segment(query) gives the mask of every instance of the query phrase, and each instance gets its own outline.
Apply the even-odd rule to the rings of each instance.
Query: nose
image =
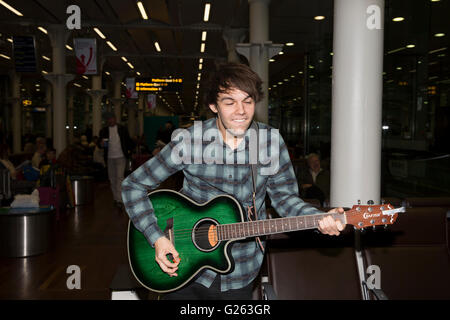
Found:
[[[240,114],[244,114],[245,113],[244,106],[243,102],[239,102],[235,105],[237,105],[237,108],[236,113]]]

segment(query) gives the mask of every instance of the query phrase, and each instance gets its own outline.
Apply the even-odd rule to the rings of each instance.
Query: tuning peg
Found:
[[[385,203],[385,199],[381,199],[381,204],[384,205]]]
[[[387,230],[388,229],[388,225],[386,223],[384,226],[384,230]]]
[[[374,201],[372,200],[368,200],[367,203],[369,205],[374,205]]]

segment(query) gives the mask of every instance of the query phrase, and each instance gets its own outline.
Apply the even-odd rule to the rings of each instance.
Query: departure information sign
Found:
[[[178,92],[182,90],[182,85],[183,79],[176,79],[154,78],[136,78],[135,87],[135,92],[159,92],[161,91]]]
[[[35,41],[33,36],[13,36],[13,48],[16,72],[36,72],[37,68],[37,64],[35,52]]]

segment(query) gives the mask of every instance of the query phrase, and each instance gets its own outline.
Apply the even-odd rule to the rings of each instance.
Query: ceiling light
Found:
[[[202,41],[206,41],[206,31],[202,31]]]
[[[285,52],[281,51],[280,50],[279,55],[283,55],[284,53]]]
[[[110,74],[110,72],[106,71],[105,70],[105,74],[109,76]]]
[[[42,58],[48,61],[52,60],[50,58],[46,56],[42,56]]]
[[[44,70],[41,72],[44,74],[48,74],[48,72]]]
[[[134,69],[134,66],[129,62],[126,64],[132,69]]]
[[[137,75],[141,76],[141,73],[140,72],[136,72]]]
[[[0,54],[0,57],[2,57],[9,60],[12,59],[8,56],[3,54]]]
[[[205,5],[204,12],[204,18],[203,18],[206,23],[209,19],[210,9],[211,5],[210,3],[206,3]]]
[[[404,17],[396,17],[392,19],[392,21],[397,22],[399,22],[404,21]]]
[[[137,4],[139,10],[141,15],[144,20],[148,20],[148,16],[145,10],[144,6],[141,1],[138,1]]]
[[[128,62],[126,58],[127,57],[122,56],[121,58],[124,62]]]
[[[107,41],[107,43],[113,51],[117,51],[117,48],[109,41]]]
[[[434,37],[441,37],[445,36],[445,33],[438,33],[434,34]]]
[[[97,28],[95,26],[94,30],[102,39],[106,39],[105,35]]]
[[[67,45],[66,46],[67,49],[72,51],[73,49],[71,46]]]
[[[205,50],[205,43],[202,43],[201,46],[200,52],[203,53]]]
[[[48,34],[47,30],[44,28],[40,26],[37,28],[44,33],[47,34]]]
[[[160,52],[161,52],[161,49],[158,42],[155,42],[154,44],[157,51]]]
[[[429,51],[429,54],[431,54],[446,50],[447,48],[448,47],[443,47],[445,48],[442,48],[434,50]]]
[[[286,43],[286,46],[294,46],[294,43],[293,42],[290,42]]]
[[[74,83],[74,86],[81,87],[81,85],[77,83]],[[67,127],[66,126],[66,128],[67,128]]]
[[[19,16],[23,16],[23,14],[22,13],[11,6],[4,1],[0,0],[0,4],[7,8],[7,9],[11,11],[15,14]]]
[[[405,47],[408,48],[413,48],[416,46],[413,44],[409,44]]]
[[[11,38],[7,38],[7,41],[13,43],[13,39]]]
[[[274,62],[276,60],[273,59],[269,59],[269,62]]]
[[[90,79],[85,75],[81,76],[85,79]]]
[[[389,54],[390,54],[401,51],[405,49],[406,49],[406,47],[402,47],[400,48],[394,49],[390,51],[386,52]]]
[[[199,64],[199,70],[202,70],[202,64]]]
[[[314,19],[318,21],[326,19],[325,18],[325,16],[317,15],[319,16],[315,16]]]
[[[199,63],[203,63],[203,58],[200,58],[199,61]]]

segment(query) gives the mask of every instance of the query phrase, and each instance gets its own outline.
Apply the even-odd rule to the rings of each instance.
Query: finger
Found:
[[[330,235],[338,235],[339,233],[338,228],[337,230],[336,222],[332,216],[331,215],[326,217],[326,229]]]
[[[161,262],[166,266],[170,268],[176,268],[178,266],[178,262],[175,262],[173,263],[165,256],[169,253],[160,253],[162,254],[158,255],[157,259]]]
[[[169,275],[173,275],[175,272],[177,268],[175,269],[167,267],[163,262],[158,259],[156,259],[156,261],[160,267],[162,271],[168,274]]]
[[[339,231],[340,231],[344,230],[345,226],[343,224],[340,220],[336,220],[336,224]]]

